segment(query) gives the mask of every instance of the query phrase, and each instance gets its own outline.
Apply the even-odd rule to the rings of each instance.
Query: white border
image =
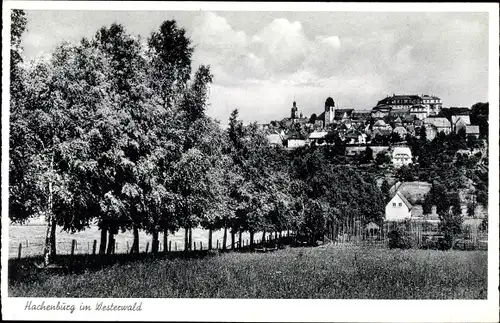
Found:
[[[489,221],[488,290],[488,299],[471,301],[455,300],[409,301],[399,300],[272,300],[192,299],[138,299],[143,302],[142,312],[91,312],[85,313],[77,311],[73,314],[64,312],[23,311],[27,298],[7,298],[7,270],[8,252],[1,253],[2,266],[1,279],[2,311],[3,319],[44,320],[85,320],[216,321],[280,321],[303,322],[338,321],[353,322],[357,321],[444,322],[460,321],[475,322],[498,322],[499,304],[498,284],[499,278],[498,259],[499,186],[498,143],[499,127],[499,4],[471,3],[267,3],[234,2],[220,3],[186,2],[119,2],[3,1],[2,92],[2,200],[2,251],[8,249],[8,211],[7,207],[8,189],[9,103],[9,72],[8,65],[10,54],[10,9],[16,8],[31,10],[41,9],[50,10],[171,10],[252,11],[353,11],[376,12],[489,12],[489,53],[490,153]],[[100,299],[44,299],[48,302],[56,300],[77,306],[83,302],[96,301]],[[103,299],[109,302],[130,304],[130,300],[121,299]]]

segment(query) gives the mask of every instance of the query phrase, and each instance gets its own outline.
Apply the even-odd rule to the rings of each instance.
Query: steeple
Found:
[[[297,113],[298,109],[296,105],[296,103],[294,100],[293,105],[291,109],[291,119],[296,119],[297,117]]]

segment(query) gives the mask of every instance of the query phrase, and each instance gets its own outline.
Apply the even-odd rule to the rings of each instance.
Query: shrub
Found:
[[[389,244],[389,248],[393,249],[396,248],[404,249],[408,249],[412,247],[412,240],[408,234],[401,228],[397,228],[397,229],[390,230],[388,234]]]

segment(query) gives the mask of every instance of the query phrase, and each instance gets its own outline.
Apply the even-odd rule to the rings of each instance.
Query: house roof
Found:
[[[401,192],[397,191],[393,196],[391,199],[392,200],[396,195],[400,197],[403,202],[408,208],[410,210],[412,209],[412,205]]]
[[[405,130],[405,128],[401,126],[398,126],[394,128],[393,131],[393,132],[402,133],[406,133],[408,132],[406,128]]]
[[[475,125],[470,125],[466,126],[466,134],[478,134],[480,133],[479,128],[479,126]]]
[[[378,120],[373,124],[376,126],[385,126],[387,125],[384,120],[380,120],[382,119]]]
[[[431,190],[432,184],[425,182],[413,181],[415,182],[398,182],[391,187],[389,191],[391,195],[394,195],[397,190],[406,197],[413,205],[420,204],[423,200],[425,195]]]
[[[267,138],[269,142],[269,143],[274,144],[282,144],[282,139],[280,135],[278,134],[270,134],[266,136],[268,137]]]
[[[424,119],[424,124],[427,125],[432,125],[439,128],[444,127],[450,127],[451,125],[448,119],[447,119],[443,117],[429,117]]]
[[[361,133],[360,132],[356,130],[351,130],[353,131],[349,131],[346,135],[346,137],[350,138],[354,138],[357,139],[360,134],[361,136]]]
[[[329,132],[323,131],[315,131],[311,133],[310,132],[309,139],[321,139],[326,137],[328,133]]]
[[[460,122],[464,123],[466,125],[470,125],[470,116],[466,115],[455,115],[451,116],[451,123],[454,125]]]

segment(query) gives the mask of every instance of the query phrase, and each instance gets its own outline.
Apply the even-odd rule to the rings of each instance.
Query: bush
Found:
[[[421,249],[446,250],[447,250],[451,248],[451,244],[444,236],[440,235],[435,235],[437,236],[430,236],[424,237],[420,246]]]
[[[388,234],[389,244],[389,248],[393,249],[397,248],[404,249],[408,249],[412,247],[412,240],[406,233],[403,229],[399,228],[396,229],[390,230]]]

